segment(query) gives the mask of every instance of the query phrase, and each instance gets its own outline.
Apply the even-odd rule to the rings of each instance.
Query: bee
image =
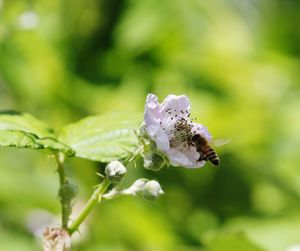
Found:
[[[220,160],[218,155],[216,152],[210,145],[211,142],[208,142],[206,138],[205,138],[199,134],[195,134],[191,137],[190,142],[190,144],[196,147],[196,151],[200,154],[198,161],[203,161],[201,160],[208,161],[215,166],[219,166],[220,164]],[[216,146],[220,146],[229,142],[229,140],[225,139],[217,139],[219,140],[213,142]]]
[[[207,139],[195,130],[193,130],[193,124],[188,120],[184,118],[180,118],[175,124],[174,129],[169,132],[172,136],[170,139],[170,147],[177,147],[183,144],[185,146],[194,147],[199,154],[198,162],[203,161],[208,161],[215,166],[220,166],[220,160],[218,155],[215,150],[210,146],[212,145],[218,147],[222,145],[226,144],[230,142],[230,140],[225,138],[220,138],[212,140]]]

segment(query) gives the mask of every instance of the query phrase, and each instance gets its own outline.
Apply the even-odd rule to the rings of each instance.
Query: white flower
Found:
[[[197,168],[201,167],[205,164],[204,160],[198,162],[200,155],[193,144],[190,144],[189,140],[194,134],[199,134],[208,141],[211,141],[211,136],[204,125],[194,123],[190,119],[190,103],[188,97],[184,95],[179,96],[173,95],[167,96],[164,101],[160,104],[156,95],[152,94],[148,94],[146,101],[144,116],[144,119],[146,130],[149,136],[156,144],[157,149],[165,155],[169,160],[171,165],[176,166],[182,166],[188,168]]]

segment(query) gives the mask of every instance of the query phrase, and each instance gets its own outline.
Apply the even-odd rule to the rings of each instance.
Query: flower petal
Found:
[[[171,164],[171,165],[176,166],[189,166],[193,164],[187,157],[187,156],[180,151],[174,148],[171,148],[167,153],[169,160]]]
[[[193,147],[186,149],[182,150],[182,153],[186,155],[187,157],[192,163],[191,165],[187,165],[184,167],[189,168],[199,168],[205,165],[206,161],[198,161],[200,154],[197,152],[195,147]]]
[[[170,163],[174,166],[182,166],[188,168],[199,168],[205,165],[206,161],[198,161],[199,155],[195,148],[189,148],[184,150],[180,150],[176,149],[172,148],[174,149],[171,149],[167,152]]]
[[[171,94],[166,97],[162,103],[162,108],[165,110],[169,108],[172,108],[178,112],[180,112],[180,110],[188,111],[189,113],[190,109],[190,102],[187,96],[183,95],[178,96],[174,95]]]
[[[156,95],[152,94],[148,94],[146,101],[144,116],[144,119],[146,126],[151,125],[159,125],[161,120],[161,111],[160,113],[161,106],[158,102],[158,98]]]
[[[162,151],[166,151],[169,150],[170,146],[169,138],[168,136],[160,126],[154,125],[149,125],[147,128],[148,133],[151,139],[155,141],[157,148]]]
[[[177,119],[182,118],[188,119],[190,111],[190,103],[188,97],[184,95],[179,96],[173,95],[168,95],[164,100],[161,105],[162,124],[164,125],[174,121]]]
[[[212,137],[208,131],[207,127],[203,126],[202,124],[192,123],[191,122],[192,127],[192,131],[193,129],[194,133],[197,133],[206,138],[207,141],[209,141],[213,138]]]

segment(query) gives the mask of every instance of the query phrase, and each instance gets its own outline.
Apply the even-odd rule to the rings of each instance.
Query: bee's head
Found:
[[[193,141],[191,142],[195,142],[201,137],[200,134],[197,134],[193,135],[191,140]]]
[[[206,138],[201,135],[201,134],[198,133],[193,135],[191,141],[192,139],[192,142],[202,145],[208,144],[207,143],[207,142]]]

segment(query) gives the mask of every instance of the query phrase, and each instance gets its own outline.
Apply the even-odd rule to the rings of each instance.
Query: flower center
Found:
[[[192,127],[193,129],[192,123],[188,120],[184,118],[180,117],[167,132],[170,142],[170,147],[173,148],[177,147],[184,148],[188,148],[190,145],[191,139],[193,135]]]
[[[191,113],[187,110],[180,110],[178,111],[171,108],[165,109],[166,115],[163,121],[164,122],[160,122],[161,127],[168,136],[171,148],[176,148],[182,150],[188,149],[194,145],[191,144],[192,138],[196,133],[196,131],[200,128],[196,128],[194,123],[189,118]]]

